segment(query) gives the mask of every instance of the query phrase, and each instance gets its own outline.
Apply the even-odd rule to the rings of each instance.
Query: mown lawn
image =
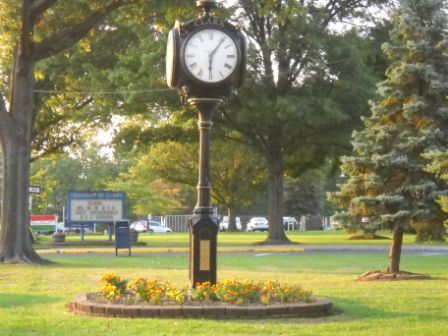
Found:
[[[287,236],[292,242],[305,245],[318,244],[336,244],[341,245],[345,244],[366,245],[390,245],[391,234],[387,232],[380,232],[379,235],[390,239],[368,240],[351,240],[349,235],[342,231],[319,231],[299,232],[287,232]],[[264,232],[238,232],[234,233],[224,232],[218,233],[218,242],[219,246],[246,246],[258,244],[264,241],[268,234]],[[139,241],[146,242],[148,247],[188,247],[188,233],[153,234],[145,233],[139,235]],[[38,236],[38,244],[35,245],[36,248],[45,248],[49,247],[52,240],[50,236]],[[97,241],[99,242],[108,240],[108,235],[85,235],[85,241]],[[405,244],[413,244],[416,236],[411,234],[405,234],[404,241]],[[71,235],[66,237],[67,242],[79,242],[81,238],[77,235]]]
[[[65,306],[76,294],[99,290],[99,279],[103,273],[112,271],[127,277],[141,276],[156,277],[169,280],[179,286],[188,286],[187,257],[183,254],[155,255],[125,257],[87,255],[77,256],[63,255],[50,257],[56,263],[49,266],[0,265],[0,335],[147,335],[329,335],[382,335],[448,335],[448,256],[428,256],[404,255],[402,263],[403,269],[432,275],[434,280],[424,281],[380,282],[367,283],[354,281],[357,275],[371,269],[384,269],[387,256],[378,254],[337,255],[281,254],[264,254],[227,254],[219,256],[219,279],[235,277],[239,279],[273,279],[301,285],[318,295],[330,298],[341,313],[331,317],[320,319],[240,320],[166,319],[109,319],[74,316],[65,311]]]

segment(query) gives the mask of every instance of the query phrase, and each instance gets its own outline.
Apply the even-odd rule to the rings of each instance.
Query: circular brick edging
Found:
[[[224,319],[229,318],[255,318],[296,317],[320,317],[332,315],[333,311],[332,302],[324,298],[314,298],[314,302],[304,303],[288,303],[282,304],[242,306],[232,305],[154,305],[145,304],[139,305],[134,305],[107,303],[101,303],[89,301],[88,295],[81,295],[68,305],[69,310],[78,315],[106,317],[141,318],[162,318],[167,317]]]

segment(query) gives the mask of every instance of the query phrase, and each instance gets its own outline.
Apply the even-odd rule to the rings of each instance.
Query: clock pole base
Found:
[[[217,280],[217,246],[218,222],[217,217],[212,214],[201,214],[195,213],[189,220],[188,224],[190,236],[190,277],[191,285],[194,289],[198,283],[209,282],[212,284],[216,284]]]
[[[210,134],[212,126],[212,114],[218,107],[222,103],[222,99],[204,98],[192,98],[187,101],[198,110],[199,118],[198,125],[200,133],[199,181],[197,187],[197,202],[193,216],[189,221],[188,225],[190,234],[190,278],[192,286],[195,287],[198,283],[209,282],[216,285],[217,277],[217,245],[218,221],[211,206],[210,154]]]

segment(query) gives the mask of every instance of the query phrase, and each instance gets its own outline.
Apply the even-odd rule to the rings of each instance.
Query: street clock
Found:
[[[246,46],[245,37],[238,28],[210,14],[211,8],[216,6],[216,1],[197,1],[198,5],[204,7],[204,14],[197,19],[184,23],[177,22],[175,26],[170,32],[168,38],[166,57],[166,79],[169,87],[175,88],[188,98],[195,97],[220,98],[229,94],[232,89],[240,86],[244,77],[246,62]]]
[[[212,114],[232,91],[241,85],[244,77],[246,62],[246,43],[243,34],[235,27],[229,23],[211,15],[211,10],[217,6],[217,1],[207,0],[197,1],[197,6],[203,8],[203,16],[183,24],[178,22],[170,32],[168,38],[166,58],[166,78],[168,86],[179,90],[184,102],[197,109],[199,117],[199,179],[197,187],[197,202],[192,216],[187,223],[190,235],[190,279],[193,287],[199,283],[206,282],[217,284],[217,244],[218,220],[214,213],[211,203],[210,152],[210,137],[212,125]]]

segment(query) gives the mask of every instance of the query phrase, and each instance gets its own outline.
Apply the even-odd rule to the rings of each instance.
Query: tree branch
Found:
[[[31,4],[32,0],[22,0],[21,17],[21,27],[19,36],[18,49],[17,48],[19,58],[24,59],[31,60],[32,58],[33,43],[32,38],[34,26],[34,20],[30,14]]]
[[[35,50],[35,60],[38,61],[55,55],[72,46],[84,37],[88,31],[94,27],[100,22],[109,14],[114,10],[132,2],[132,0],[127,1],[125,0],[116,0],[101,10],[93,13],[93,14],[82,22],[57,33],[36,45]]]
[[[264,137],[262,132],[259,132],[256,128],[252,127],[247,127],[247,125],[235,122],[235,121],[227,111],[223,108],[221,109],[224,120],[232,128],[236,130],[245,136],[249,141],[245,144],[253,145],[254,140],[258,142],[258,147],[263,149],[267,149],[268,145]]]
[[[71,145],[76,142],[76,140],[73,135],[70,135],[65,141],[52,144],[47,148],[43,151],[40,152],[34,156],[31,157],[29,161],[34,162],[43,157],[52,154],[60,153],[65,148],[70,145]]]
[[[303,68],[304,69],[308,59],[307,55],[308,55],[306,51],[305,53],[300,59],[296,59],[294,62],[293,66],[291,68],[291,74],[289,78],[289,83],[292,84],[298,77],[302,72]]]
[[[36,17],[40,15],[56,3],[59,0],[36,0],[30,8],[30,14],[34,17]]]
[[[349,10],[362,5],[362,0],[350,0],[346,2],[341,2],[337,0],[331,0],[326,3],[325,10],[326,10],[328,15],[323,21],[322,26],[326,28],[329,24],[336,16],[341,15],[345,12],[348,12]]]

